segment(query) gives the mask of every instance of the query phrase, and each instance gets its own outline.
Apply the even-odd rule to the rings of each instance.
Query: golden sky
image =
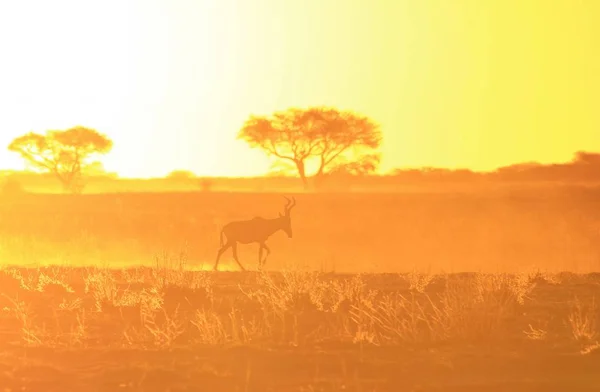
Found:
[[[260,175],[270,166],[262,154],[234,138],[249,113],[266,114],[293,106],[330,105],[358,111],[380,123],[384,134],[382,171],[408,166],[441,166],[486,169],[522,161],[568,161],[575,150],[600,150],[600,0],[102,0],[0,1],[0,146],[7,145],[14,137],[32,130],[38,132],[80,124],[98,129],[112,138],[116,147],[104,161],[107,168],[126,176],[161,176],[175,169],[189,169],[201,175]],[[0,166],[17,169],[22,164],[16,155],[0,148]]]

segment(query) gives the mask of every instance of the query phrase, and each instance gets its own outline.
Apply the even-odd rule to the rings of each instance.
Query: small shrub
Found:
[[[1,186],[0,190],[0,194],[4,197],[16,197],[26,193],[26,192],[21,182],[14,178],[8,177],[10,178],[5,179]]]

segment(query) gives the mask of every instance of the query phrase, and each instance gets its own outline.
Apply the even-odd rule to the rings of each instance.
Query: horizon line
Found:
[[[284,174],[270,173],[251,175],[200,175],[191,170],[185,169],[173,169],[168,174],[153,176],[134,176],[120,175],[118,172],[108,171],[104,173],[88,174],[87,177],[109,177],[113,179],[132,180],[150,180],[161,179],[172,180],[183,179],[186,177],[174,178],[168,178],[174,172],[189,173],[191,176],[187,179],[249,179],[282,178],[297,179],[301,177],[297,174]],[[521,165],[544,166],[565,165],[574,164],[575,160],[559,162],[541,163],[536,161],[518,162],[503,166],[499,166],[490,170],[479,170],[466,167],[426,166],[414,166],[398,167],[385,172],[360,175],[357,177],[383,177],[396,175],[395,172],[402,171],[418,170],[422,171],[426,170],[445,170],[453,172],[460,171],[468,171],[475,174],[491,174],[496,173],[499,169]],[[0,169],[0,174],[4,175],[11,174],[37,175],[44,176],[53,176],[52,172],[41,172],[33,170],[23,169]],[[306,177],[313,178],[314,174]],[[590,152],[593,154],[600,154],[595,152]]]

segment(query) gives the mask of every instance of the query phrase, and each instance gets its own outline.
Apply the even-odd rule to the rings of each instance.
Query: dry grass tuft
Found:
[[[540,273],[498,274],[479,273],[462,275],[420,273],[413,271],[405,275],[392,275],[383,280],[379,275],[361,274],[346,276],[291,269],[278,273],[265,272],[216,274],[204,271],[190,271],[185,266],[185,257],[180,254],[175,259],[163,254],[152,269],[139,267],[125,269],[52,267],[31,269],[7,267],[0,274],[14,295],[4,295],[4,317],[12,318],[19,327],[14,333],[23,344],[30,346],[75,347],[107,345],[150,348],[170,348],[186,345],[286,345],[306,347],[327,344],[387,346],[435,346],[441,344],[475,344],[483,342],[549,342],[564,335],[563,329],[553,322],[554,318],[537,311],[539,290],[558,290],[561,285],[554,276]],[[595,351],[598,337],[595,302],[577,298],[562,310],[570,338],[583,350]]]

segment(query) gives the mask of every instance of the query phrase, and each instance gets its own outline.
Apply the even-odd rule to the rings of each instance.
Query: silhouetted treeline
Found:
[[[499,168],[492,172],[476,172],[466,169],[460,169],[456,170],[439,168],[397,169],[392,175],[398,180],[404,182],[474,182],[479,181],[542,182],[600,182],[600,153],[584,152],[576,152],[574,159],[570,162],[561,164],[543,164],[536,162],[519,163]]]
[[[483,187],[490,185],[513,184],[600,184],[600,153],[578,152],[570,163],[559,164],[521,163],[499,168],[492,172],[477,172],[466,169],[425,168],[405,169],[398,169],[386,175],[354,175],[347,173],[329,173],[317,190],[330,191],[397,191],[415,189],[422,187],[432,187],[446,190]],[[102,172],[98,169],[85,177],[87,193],[117,192],[220,191],[302,191],[301,185],[294,176],[269,175],[262,177],[245,178],[199,177],[188,171],[176,170],[164,178],[142,179],[119,178],[115,173]],[[3,190],[12,193],[17,193],[21,190],[32,192],[60,192],[51,173],[13,172],[0,172],[0,176],[4,177]]]

